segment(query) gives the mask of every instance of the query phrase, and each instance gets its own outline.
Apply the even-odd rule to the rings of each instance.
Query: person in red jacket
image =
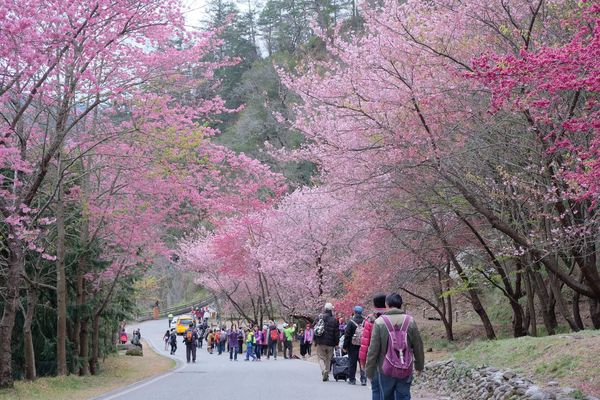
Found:
[[[364,370],[371,338],[374,321],[386,310],[386,306],[385,302],[386,296],[385,294],[376,294],[373,298],[374,312],[368,315],[364,323],[364,327],[361,339],[361,344],[358,357],[360,365],[360,369]],[[372,400],[380,399],[379,389],[380,391],[379,385],[373,383],[372,388]],[[361,373],[361,385],[366,386],[366,377],[365,379]]]

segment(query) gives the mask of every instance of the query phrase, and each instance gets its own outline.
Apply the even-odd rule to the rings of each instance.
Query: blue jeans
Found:
[[[373,385],[373,400],[376,400],[375,393],[376,380],[378,380],[379,394],[378,400],[411,400],[410,389],[413,378],[412,376],[402,379],[390,377],[383,374],[378,371],[375,375],[372,383]]]
[[[260,360],[261,358],[261,348],[262,346],[258,344],[255,344],[254,347],[254,351],[257,359]]]
[[[238,354],[237,350],[238,350],[237,346],[230,346],[229,350],[230,356],[230,360],[234,359],[237,360],[237,354]]]
[[[256,356],[253,351],[253,344],[250,342],[248,342],[247,345],[246,359],[244,360],[249,360],[249,359],[251,356],[254,361],[256,358]]]
[[[277,356],[277,341],[270,341],[268,345],[268,349],[267,358],[268,360],[272,354],[276,360]]]

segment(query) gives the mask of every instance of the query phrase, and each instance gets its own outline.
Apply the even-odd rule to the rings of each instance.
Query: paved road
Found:
[[[279,357],[276,361],[272,359],[259,362],[246,362],[242,360],[230,363],[228,355],[208,354],[205,349],[199,349],[196,364],[186,364],[185,359],[185,346],[178,343],[178,348],[175,358],[182,364],[171,373],[99,398],[103,400],[143,400],[190,399],[207,396],[214,400],[228,399],[233,400],[241,399],[246,400],[278,399],[293,400],[318,400],[323,399],[366,400],[371,398],[369,386],[352,386],[340,381],[322,382],[319,368],[315,363],[302,360],[287,360]],[[148,342],[161,354],[169,356],[161,340],[168,324],[166,320],[145,322],[128,328],[140,327],[142,336]]]

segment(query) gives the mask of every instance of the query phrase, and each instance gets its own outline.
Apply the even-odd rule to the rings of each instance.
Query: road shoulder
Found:
[[[172,359],[159,354],[149,345],[144,342],[144,357],[126,356],[122,354],[108,356],[102,364],[98,375],[81,377],[74,375],[63,377],[48,377],[40,378],[33,382],[16,381],[14,389],[0,391],[0,400],[62,400],[66,399],[79,400],[94,398],[103,398],[108,394],[121,391],[133,385],[137,385],[169,373],[177,366],[176,361]]]

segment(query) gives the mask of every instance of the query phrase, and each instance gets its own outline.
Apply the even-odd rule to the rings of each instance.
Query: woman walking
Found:
[[[239,334],[237,328],[235,324],[232,324],[232,325],[228,333],[228,343],[229,349],[230,361],[237,361],[238,347],[238,338]]]
[[[310,324],[307,324],[306,329],[304,333],[304,341],[306,353],[309,357],[311,356],[311,352],[312,344],[314,336],[314,331]]]
[[[248,329],[248,333],[246,339],[247,350],[246,355],[245,361],[249,361],[250,356],[252,359],[252,361],[256,361],[256,356],[253,351],[253,348],[256,342],[256,340],[254,336],[254,332],[250,329]]]

